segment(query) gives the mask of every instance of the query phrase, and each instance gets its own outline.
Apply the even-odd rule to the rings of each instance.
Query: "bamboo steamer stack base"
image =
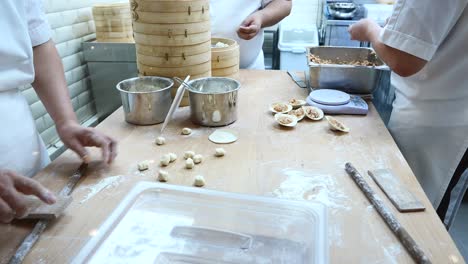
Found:
[[[130,6],[128,2],[120,2],[122,3],[102,4],[93,5],[92,11],[96,30],[96,41],[101,42],[134,42],[133,35],[131,14],[130,10]]]
[[[131,0],[131,10],[133,22],[133,29],[136,46],[137,58],[137,64],[140,76],[148,76],[177,77],[184,79],[188,74],[193,79],[211,76],[211,42],[209,0]],[[181,107],[189,104],[187,91],[181,101]],[[178,84],[171,90],[174,98]]]
[[[211,58],[212,76],[221,77],[227,77],[237,79],[239,78],[239,74],[240,52],[238,43],[234,40],[225,38],[212,38],[211,41],[212,48],[211,51]],[[217,43],[221,43],[228,46],[225,47],[216,47]]]

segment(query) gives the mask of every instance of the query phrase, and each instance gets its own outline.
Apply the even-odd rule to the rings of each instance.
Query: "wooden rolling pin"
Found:
[[[432,263],[429,259],[418,245],[406,230],[399,222],[393,214],[388,209],[381,200],[363,178],[351,163],[347,162],[345,166],[346,172],[352,177],[355,182],[366,196],[392,231],[397,237],[409,253],[416,263]]]

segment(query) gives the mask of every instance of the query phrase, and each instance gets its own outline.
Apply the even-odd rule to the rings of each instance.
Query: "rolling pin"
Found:
[[[44,219],[37,222],[30,234],[25,238],[20,246],[10,260],[8,264],[17,264],[22,263],[25,257],[37,241],[43,232],[51,221],[50,219]],[[82,163],[78,169],[71,177],[67,183],[67,185],[60,191],[59,196],[66,196],[70,195],[76,185],[79,181],[86,170],[88,166],[86,163]]]
[[[399,222],[393,214],[388,209],[356,169],[352,164],[348,162],[345,166],[346,172],[352,177],[355,182],[375,208],[391,230],[397,237],[409,253],[416,263],[420,264],[427,264],[431,262],[427,256],[406,230]]]

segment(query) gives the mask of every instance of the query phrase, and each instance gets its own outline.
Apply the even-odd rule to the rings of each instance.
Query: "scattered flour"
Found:
[[[80,201],[80,205],[86,202],[90,199],[95,195],[104,189],[108,189],[116,187],[123,179],[123,176],[119,175],[115,176],[113,176],[103,179],[96,184],[84,187],[89,190],[88,194]]]
[[[338,184],[332,175],[309,173],[305,171],[290,169],[282,169],[282,174],[286,175],[287,177],[276,190],[273,191],[273,195],[280,198],[299,200],[311,200],[323,203],[325,205],[332,210],[344,210],[348,211],[351,210],[350,201],[349,197],[340,189]]]

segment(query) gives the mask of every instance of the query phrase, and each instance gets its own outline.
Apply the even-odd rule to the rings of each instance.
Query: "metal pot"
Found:
[[[118,83],[116,87],[120,92],[126,121],[136,125],[148,125],[157,124],[163,122],[168,112],[172,102],[171,89],[174,83],[171,79],[160,77],[154,77],[149,76],[145,77],[138,77],[125,80]]]
[[[193,87],[187,89],[189,92],[191,115],[192,122],[204,126],[215,127],[229,125],[237,120],[237,101],[238,91],[241,86],[239,82],[231,78],[217,77],[207,77],[193,80],[188,83]]]

